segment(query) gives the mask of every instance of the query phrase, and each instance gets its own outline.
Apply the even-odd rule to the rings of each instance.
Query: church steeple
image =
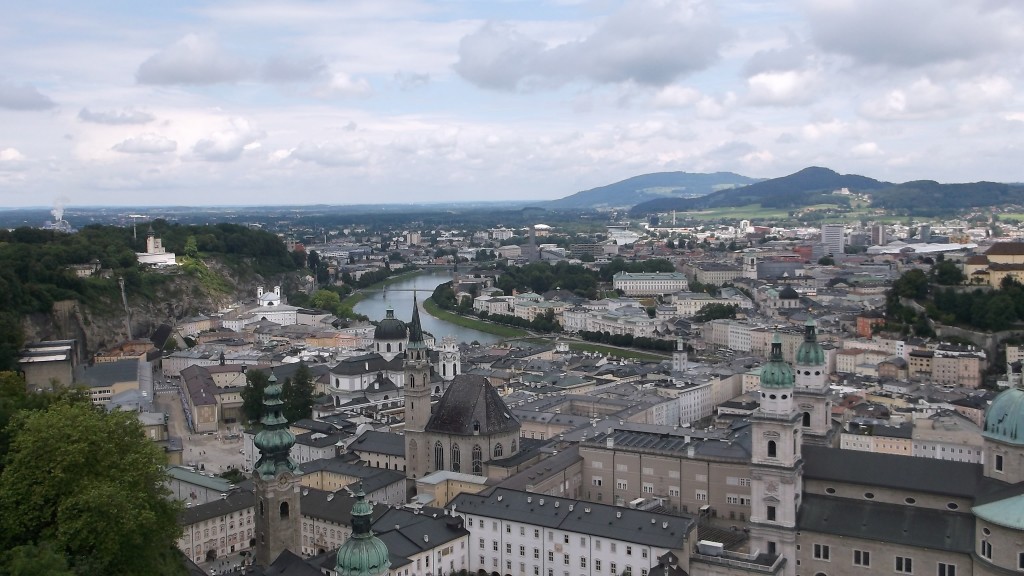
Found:
[[[372,520],[372,504],[366,500],[361,482],[351,514],[352,535],[337,551],[335,570],[339,576],[378,576],[387,574],[391,564],[387,547],[381,540],[374,535],[371,528]]]
[[[418,308],[418,304],[416,295],[414,292],[414,298],[412,316],[409,326],[409,339],[408,348],[421,348],[425,347],[422,328]]]
[[[283,413],[282,388],[272,371],[264,390],[262,428],[255,436],[254,443],[260,452],[260,458],[255,464],[253,473],[254,491],[257,498],[257,511],[255,520],[257,540],[255,556],[258,564],[268,566],[285,550],[301,553],[301,507],[299,476],[301,472],[296,463],[290,456],[290,451],[295,443],[295,436],[288,428],[288,422]]]
[[[260,452],[260,457],[255,466],[254,471],[264,479],[271,479],[284,472],[295,473],[299,467],[290,456],[290,451],[295,442],[295,436],[288,428],[288,422],[283,413],[284,402],[280,399],[283,389],[272,371],[264,390],[263,415],[260,421],[263,427],[255,436],[254,443]]]

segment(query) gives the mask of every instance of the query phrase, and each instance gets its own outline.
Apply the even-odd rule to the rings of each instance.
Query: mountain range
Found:
[[[761,180],[729,172],[703,173],[671,172],[659,172],[636,176],[619,182],[579,192],[560,199],[543,203],[542,207],[550,209],[627,208],[650,200],[700,197],[722,190],[749,185]]]
[[[968,209],[1016,204],[1024,206],[1024,185],[981,181],[972,183],[945,184],[928,180],[892,183],[854,174],[840,174],[825,167],[809,167],[786,176],[769,179],[757,179],[729,172],[706,173],[664,172],[641,175],[608,185],[576,193],[561,199],[545,203],[544,208],[592,208],[632,206],[630,213],[637,216],[674,210],[687,211],[754,205],[776,209],[797,209],[818,204],[850,205],[850,196],[833,194],[843,188],[869,201],[872,208],[924,216],[945,215]]]

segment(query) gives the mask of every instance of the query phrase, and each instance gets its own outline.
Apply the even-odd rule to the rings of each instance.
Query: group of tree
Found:
[[[283,414],[290,423],[303,419],[311,418],[315,399],[314,395],[315,387],[310,370],[304,362],[300,362],[296,372],[290,377],[285,378],[281,384],[282,388],[281,399],[284,403]],[[246,384],[241,393],[243,404],[243,413],[248,422],[253,423],[258,422],[263,414],[263,405],[265,389],[269,382],[270,374],[260,369],[248,369],[246,373]]]
[[[615,346],[640,348],[659,351],[670,351],[674,350],[674,341],[645,337],[635,337],[631,334],[612,334],[606,331],[579,331],[578,336],[584,340],[597,343],[607,344]]]
[[[738,305],[734,304],[711,303],[703,306],[692,319],[695,322],[706,322],[718,319],[735,319]]]
[[[615,274],[620,272],[635,273],[656,273],[675,272],[675,266],[671,261],[661,258],[631,262],[620,258],[615,258],[610,262],[600,267],[598,274],[601,282],[611,282]]]
[[[542,262],[532,263],[521,266],[508,266],[503,268],[503,272],[497,279],[495,285],[507,295],[511,295],[515,292],[534,292],[540,294],[556,289],[566,290],[578,296],[592,299],[597,297],[598,277],[593,271],[579,264],[572,264],[562,261],[553,265]]]
[[[537,332],[550,333],[562,332],[562,327],[555,317],[554,310],[548,309],[542,314],[538,315],[532,320],[508,314],[490,314],[482,313],[481,317],[497,323],[532,330]]]
[[[24,380],[13,372],[0,373],[0,551],[0,575],[91,576],[97,574],[120,576],[147,574],[172,576],[186,573],[175,543],[180,534],[177,518],[182,505],[170,497],[165,485],[166,454],[147,438],[135,413],[128,411],[107,411],[93,406],[84,394],[71,392],[57,393],[26,393]]]

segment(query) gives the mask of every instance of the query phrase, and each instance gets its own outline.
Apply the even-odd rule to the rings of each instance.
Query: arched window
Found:
[[[811,416],[809,412],[804,412],[802,418],[802,426],[806,427],[810,427],[811,425]]]
[[[386,345],[386,350],[389,354],[392,350],[391,349],[391,345],[392,344],[388,343]]]
[[[259,512],[261,517],[265,517],[265,508],[264,501],[261,497],[259,505]]]
[[[482,474],[482,448],[478,445],[474,445],[472,452],[472,473],[478,475]]]
[[[287,519],[289,516],[289,506],[288,502],[282,502],[280,505],[280,519]]]
[[[402,344],[400,341],[398,344],[398,351],[401,352],[402,350]]]
[[[451,448],[451,471],[456,472],[460,472],[461,466],[461,458],[460,449],[458,444],[453,444]]]
[[[512,440],[510,450],[510,454],[515,454],[517,450],[517,444],[515,440]]]
[[[474,420],[473,423],[473,432],[477,434],[480,430],[480,424],[479,420]]]
[[[409,380],[408,385],[411,387],[415,385],[415,376],[411,374],[408,376]]]
[[[502,445],[500,443],[496,444],[493,450],[494,458],[500,458],[503,454],[503,449]]]
[[[436,441],[434,449],[435,466],[435,470],[444,470],[444,449],[442,444],[440,441]]]
[[[767,456],[771,458],[777,457],[777,443],[773,440],[769,440],[767,446]]]
[[[444,363],[442,363],[442,377],[448,376],[447,375],[447,365]]]

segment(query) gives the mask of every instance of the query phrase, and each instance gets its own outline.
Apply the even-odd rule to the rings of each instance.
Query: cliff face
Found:
[[[131,336],[136,339],[148,339],[160,324],[174,325],[178,320],[202,314],[209,315],[238,302],[254,299],[258,285],[270,289],[279,284],[283,290],[297,282],[297,274],[265,279],[256,274],[239,272],[209,261],[209,275],[198,276],[180,272],[145,272],[166,276],[148,287],[146,291],[126,289],[131,327]],[[74,339],[78,341],[82,358],[88,358],[97,352],[121,344],[129,338],[123,301],[118,296],[88,306],[74,299],[56,302],[50,314],[31,314],[23,319],[25,342],[60,339]]]

